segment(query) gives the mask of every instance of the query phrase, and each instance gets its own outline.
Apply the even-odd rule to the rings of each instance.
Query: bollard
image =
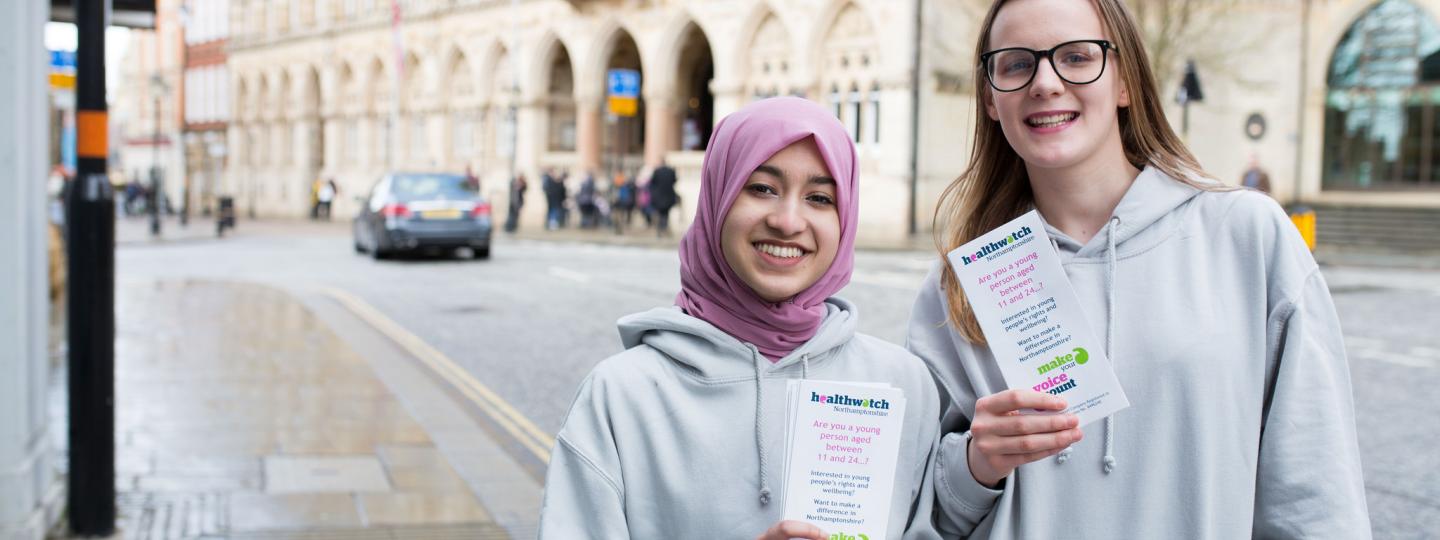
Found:
[[[1309,250],[1313,252],[1316,246],[1316,214],[1314,210],[1301,204],[1290,208],[1287,212],[1303,238]]]

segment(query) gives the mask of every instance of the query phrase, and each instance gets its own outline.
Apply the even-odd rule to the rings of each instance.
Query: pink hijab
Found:
[[[858,212],[856,151],[845,129],[831,113],[814,102],[792,96],[755,101],[718,122],[705,154],[696,217],[680,243],[681,289],[675,303],[690,315],[706,321],[743,342],[751,343],[773,363],[814,337],[828,311],[823,302],[849,283],[853,267],[853,249]],[[812,136],[836,185],[836,208],[839,214],[840,234],[837,256],[829,269],[812,285],[786,302],[774,303],[763,300],[732,271],[722,252],[721,231],[727,214],[753,171],[781,149]]]

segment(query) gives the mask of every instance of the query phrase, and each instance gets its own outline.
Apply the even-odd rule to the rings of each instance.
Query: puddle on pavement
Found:
[[[116,296],[116,444],[122,527],[130,538],[189,538],[273,530],[323,530],[407,526],[489,525],[490,516],[446,462],[421,428],[395,399],[367,363],[288,293],[261,285],[196,281],[119,284]],[[288,484],[285,493],[267,493],[265,461],[298,457],[318,459],[377,459],[386,475],[383,491],[334,492],[306,491],[304,485]]]

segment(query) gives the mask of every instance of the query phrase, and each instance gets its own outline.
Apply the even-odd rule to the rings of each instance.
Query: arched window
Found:
[[[762,18],[751,39],[747,57],[746,84],[753,99],[760,99],[789,94],[797,90],[790,88],[788,67],[791,50],[789,44],[789,34],[784,25],[773,13],[768,13]]]
[[[878,130],[877,119],[869,102],[871,98],[861,90],[873,87],[877,76],[876,68],[872,59],[878,56],[878,44],[873,25],[866,13],[851,1],[844,5],[836,14],[822,43],[821,53],[816,59],[820,68],[820,82],[831,87],[831,104],[854,143],[868,143],[876,137],[870,133]]]
[[[849,109],[847,127],[852,140],[857,143],[861,143],[861,136],[863,127],[861,110],[862,108],[862,101],[860,91],[858,85],[852,83],[848,96],[847,105]]]
[[[869,126],[869,136],[867,140],[873,144],[878,144],[880,140],[880,87],[878,83],[872,83],[868,96],[868,105],[866,109],[867,117],[865,124]]]
[[[457,52],[449,70],[450,84],[447,85],[450,95],[448,106],[451,112],[449,116],[451,123],[451,160],[456,161],[468,161],[475,153],[476,146],[474,136],[477,126],[478,113],[475,109],[476,88],[468,59],[463,53]]]
[[[1440,31],[1429,14],[1407,0],[1382,0],[1361,15],[1344,35],[1334,51],[1328,77],[1325,124],[1325,140],[1322,176],[1325,189],[1413,188],[1417,187],[1440,188],[1440,119],[1436,110],[1440,103]]]
[[[547,147],[551,152],[573,152],[576,148],[576,107],[574,99],[574,89],[573,70],[568,51],[563,44],[557,44],[553,60],[549,68],[548,89],[546,99],[546,111],[548,116]]]

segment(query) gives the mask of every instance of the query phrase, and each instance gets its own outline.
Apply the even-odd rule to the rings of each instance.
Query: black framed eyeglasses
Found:
[[[1078,85],[1093,83],[1102,76],[1107,62],[1108,50],[1119,50],[1107,40],[1077,40],[1062,43],[1048,50],[1039,51],[1018,47],[998,49],[984,53],[979,57],[991,87],[1000,92],[1013,92],[1026,88],[1034,78],[1042,58],[1048,59],[1056,74],[1065,82]]]

